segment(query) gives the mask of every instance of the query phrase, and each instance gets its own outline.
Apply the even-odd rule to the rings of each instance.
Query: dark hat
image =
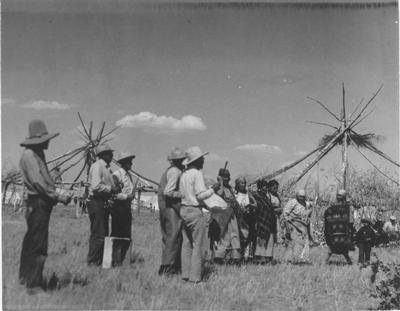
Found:
[[[108,151],[108,152],[112,152],[115,150],[113,149],[107,144],[100,144],[102,145],[98,145],[96,150],[96,154],[97,156],[100,155],[100,154]]]
[[[49,134],[47,130],[46,126],[43,121],[39,120],[32,120],[29,124],[29,136],[30,137],[26,138],[24,142],[20,143],[21,146],[38,145],[50,140],[59,135],[59,133],[53,133]]]
[[[220,168],[219,171],[218,176],[225,177],[230,177],[230,173],[228,169]]]

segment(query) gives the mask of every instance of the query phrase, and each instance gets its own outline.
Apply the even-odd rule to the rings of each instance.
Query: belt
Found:
[[[89,200],[103,201],[103,202],[108,200],[107,198],[99,196],[90,196],[86,199]]]
[[[189,207],[200,208],[200,209],[203,208],[203,205],[191,205],[181,204],[181,206]]]
[[[42,195],[38,194],[28,194],[28,197],[26,198],[31,199],[46,198]]]

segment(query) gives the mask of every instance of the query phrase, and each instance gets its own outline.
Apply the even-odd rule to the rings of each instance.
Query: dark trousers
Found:
[[[370,260],[371,247],[370,243],[358,243],[359,252],[359,256],[358,263],[365,264],[363,263],[368,263]]]
[[[90,229],[89,250],[87,258],[87,264],[101,265],[102,264],[104,245],[104,240],[105,236],[108,236],[108,225],[109,213],[108,209],[105,209],[105,201],[96,199],[89,199],[87,203],[87,207],[89,215],[90,223]]]
[[[131,239],[131,228],[132,218],[131,205],[131,201],[126,201],[116,200],[111,210],[112,222],[111,236],[113,237],[126,238]],[[113,265],[121,265],[123,262],[130,245],[131,241],[125,240],[114,240],[113,245]]]
[[[162,255],[161,266],[159,272],[160,274],[165,273],[179,273],[181,269],[181,258],[182,236],[182,220],[174,208],[170,207],[160,208],[160,224],[162,239]]]
[[[42,273],[47,255],[48,245],[48,238],[49,222],[53,204],[38,197],[33,198],[28,198],[27,203],[27,207],[25,216],[27,224],[27,231],[23,240],[20,262],[19,278],[20,283],[26,285],[26,287],[30,288],[43,285],[42,283],[43,279]]]

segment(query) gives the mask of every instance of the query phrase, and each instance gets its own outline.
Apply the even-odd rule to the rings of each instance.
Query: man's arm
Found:
[[[194,181],[194,188],[196,196],[197,199],[201,201],[202,201],[209,198],[210,197],[215,193],[213,188],[211,188],[207,190],[205,186],[204,179],[202,174],[199,170],[198,172],[195,176]]]
[[[163,193],[165,196],[173,198],[181,198],[182,196],[180,192],[176,191],[177,187],[177,183],[178,183],[181,172],[177,169],[169,169],[167,172],[167,183]]]
[[[48,172],[43,170],[39,163],[37,159],[33,156],[25,156],[23,160],[23,168],[25,177],[27,180],[38,193],[56,202],[66,202],[68,198],[67,196],[60,194],[56,192],[56,188],[54,182],[48,174]]]

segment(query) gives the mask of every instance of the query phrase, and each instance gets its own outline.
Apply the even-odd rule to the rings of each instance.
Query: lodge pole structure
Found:
[[[347,176],[348,156],[348,147],[347,149],[348,138],[347,136],[348,130],[345,130],[343,138],[342,149],[342,174],[343,172],[342,183],[343,189],[347,190]],[[341,127],[342,125],[342,130],[346,129],[347,125],[346,109],[345,104],[345,91],[344,84],[342,81],[342,92],[343,96],[342,101],[342,122]]]

